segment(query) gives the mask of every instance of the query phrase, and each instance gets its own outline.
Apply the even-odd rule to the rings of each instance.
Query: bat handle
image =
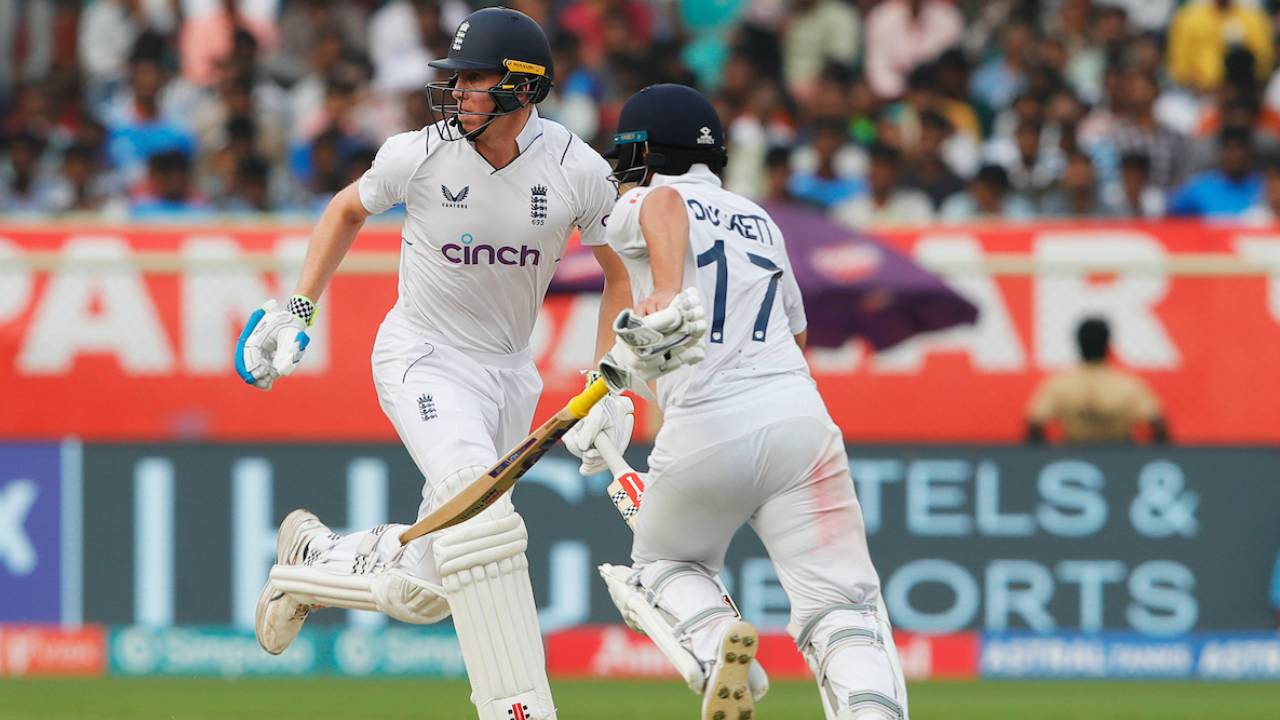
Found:
[[[605,461],[614,477],[624,475],[630,472],[634,472],[609,438],[603,434],[599,434],[595,440],[594,447],[598,450]]]

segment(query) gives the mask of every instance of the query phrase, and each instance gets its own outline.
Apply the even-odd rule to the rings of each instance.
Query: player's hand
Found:
[[[634,405],[630,398],[623,395],[609,394],[593,406],[588,415],[576,424],[565,434],[563,441],[567,449],[574,455],[582,460],[580,471],[582,475],[589,476],[607,470],[609,466],[595,447],[596,438],[606,436],[620,452],[624,452],[629,444],[634,426]]]
[[[680,293],[670,290],[656,290],[634,307],[636,313],[642,317],[647,316],[667,308]]]
[[[622,312],[615,323],[614,330],[618,338],[613,347],[601,360],[599,367],[604,380],[615,392],[630,389],[649,397],[647,382],[685,366],[700,362],[706,355],[701,341],[707,329],[705,314],[696,288],[691,288],[674,297],[666,308],[641,318],[627,309]]]
[[[235,365],[237,373],[245,382],[263,390],[270,390],[276,379],[291,374],[300,361],[310,339],[305,331],[308,326],[308,319],[314,317],[314,304],[299,295],[290,299],[289,310],[278,310],[276,300],[269,300],[251,314],[239,337],[235,351]]]
[[[612,328],[617,338],[634,350],[637,355],[644,357],[663,353],[678,346],[685,346],[698,343],[706,332],[707,326],[704,309],[697,289],[693,287],[672,296],[661,309],[645,314],[625,308],[615,321]]]

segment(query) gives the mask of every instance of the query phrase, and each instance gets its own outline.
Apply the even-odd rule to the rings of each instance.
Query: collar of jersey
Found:
[[[525,125],[517,136],[516,140],[519,154],[523,154],[533,141],[542,135],[543,130],[539,114],[536,107],[531,107],[531,113]]]
[[[720,188],[722,184],[721,179],[704,164],[699,163],[693,165],[688,172],[678,176],[659,174],[655,173],[649,183],[650,188],[670,184],[696,182],[710,184]]]

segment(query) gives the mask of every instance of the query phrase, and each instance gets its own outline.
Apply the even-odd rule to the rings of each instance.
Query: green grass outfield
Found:
[[[303,720],[449,720],[474,718],[465,681],[396,679],[364,680],[335,678],[222,680],[150,678],[70,679],[0,679],[0,719],[5,720]],[[1215,720],[1280,718],[1280,684],[1207,684],[1163,682],[915,682],[909,692],[914,720],[985,720],[1008,719],[1045,720],[1176,719]],[[561,681],[553,683],[562,719],[641,720],[696,719],[698,699],[675,682]],[[776,683],[756,713],[763,720],[822,720],[814,686],[801,682]]]

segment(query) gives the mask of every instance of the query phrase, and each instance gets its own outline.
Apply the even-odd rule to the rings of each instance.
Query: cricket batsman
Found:
[[[269,302],[251,316],[236,348],[236,369],[245,382],[264,390],[292,372],[302,358],[319,298],[368,216],[402,203],[405,207],[397,301],[381,324],[372,353],[373,379],[380,403],[424,478],[420,518],[470,484],[529,432],[542,384],[529,350],[530,337],[544,294],[575,225],[606,273],[597,358],[614,342],[609,321],[631,302],[626,270],[604,241],[605,221],[618,194],[607,161],[562,126],[540,117],[534,106],[547,96],[553,81],[552,53],[542,29],[528,16],[504,7],[474,11],[457,27],[447,57],[430,64],[453,74],[447,82],[429,84],[441,123],[388,138],[367,173],[334,196],[313,231],[296,290],[283,309]],[[305,509],[286,516],[277,534],[277,562],[258,602],[256,637],[264,650],[277,655],[289,646],[312,609],[324,606],[376,610],[408,623],[434,623],[452,614],[480,720],[539,720],[556,718],[525,553],[528,533],[508,494],[470,521],[400,546],[401,525],[386,525],[340,537]]]
[[[792,607],[788,629],[816,677],[827,720],[906,720],[905,685],[839,429],[831,420],[802,355],[807,320],[780,229],[757,204],[723,189],[719,176],[726,162],[722,124],[711,104],[693,88],[656,84],[633,95],[622,109],[614,147],[615,175],[626,190],[612,211],[605,238],[626,265],[639,314],[660,310],[686,288],[696,288],[708,304],[709,330],[703,341],[706,359],[657,380],[656,397],[665,419],[649,458],[649,472],[635,527],[631,567],[600,566],[611,596],[627,623],[650,637],[703,699],[703,720],[748,720],[768,681],[751,670],[758,642],[755,628],[743,621],[717,578],[733,535],[748,523],[766,546]],[[565,443],[576,455],[595,457],[595,440],[602,436],[624,448],[626,426],[604,421],[613,406],[603,404],[565,436]]]

